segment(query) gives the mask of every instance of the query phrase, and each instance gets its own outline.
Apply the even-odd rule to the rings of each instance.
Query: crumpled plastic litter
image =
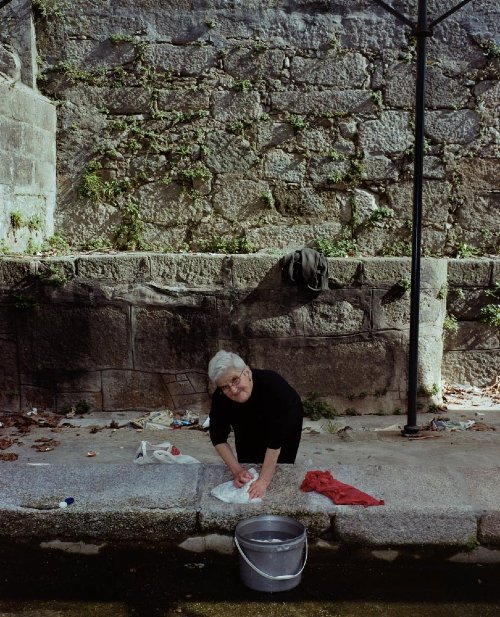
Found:
[[[448,420],[443,420],[434,418],[431,422],[429,426],[430,430],[439,431],[452,431],[467,430],[475,425],[475,420],[456,421]]]
[[[185,455],[174,445],[169,442],[164,442],[154,445],[147,441],[142,441],[137,451],[133,462],[140,465],[149,464],[189,464],[200,463],[200,461],[189,455]]]
[[[199,424],[199,415],[195,412],[188,410],[181,412],[174,412],[170,410],[164,410],[162,411],[156,411],[135,419],[130,422],[134,427],[141,429],[162,430],[189,427]]]
[[[241,504],[250,503],[254,504],[262,502],[262,498],[255,498],[251,499],[249,496],[249,490],[252,484],[257,480],[259,476],[257,472],[253,467],[248,472],[254,477],[242,487],[239,488],[235,487],[232,480],[218,485],[212,489],[211,494],[222,501],[228,503],[234,503]]]

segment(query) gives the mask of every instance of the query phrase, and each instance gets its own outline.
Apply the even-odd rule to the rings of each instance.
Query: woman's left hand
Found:
[[[250,499],[260,498],[263,497],[269,484],[269,482],[259,478],[251,485],[248,492]]]

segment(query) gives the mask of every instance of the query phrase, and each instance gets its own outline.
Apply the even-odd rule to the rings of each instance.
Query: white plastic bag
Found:
[[[263,500],[260,498],[256,498],[250,499],[249,494],[249,490],[252,484],[258,479],[259,475],[255,469],[251,468],[249,471],[253,478],[242,487],[240,488],[235,487],[232,480],[218,485],[211,492],[212,495],[221,500],[228,503],[259,503]]]
[[[147,441],[142,441],[137,451],[133,462],[140,465],[155,463],[165,463],[170,464],[174,463],[187,464],[199,463],[201,462],[191,456],[181,454],[180,450],[169,442],[164,442],[154,445]]]

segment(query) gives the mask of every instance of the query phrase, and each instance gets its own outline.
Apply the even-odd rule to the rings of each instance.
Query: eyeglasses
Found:
[[[246,367],[242,370],[242,371],[239,376],[233,378],[229,383],[222,386],[219,386],[219,388],[222,392],[226,392],[230,390],[231,388],[239,386],[240,382],[241,382],[241,378]]]

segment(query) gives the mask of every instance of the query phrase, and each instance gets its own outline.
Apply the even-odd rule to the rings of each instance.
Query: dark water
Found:
[[[0,617],[58,617],[62,616],[142,617],[294,617],[500,617],[500,565],[486,566],[455,564],[445,565],[428,560],[385,563],[377,562],[350,562],[348,555],[332,564],[330,555],[312,555],[304,572],[301,584],[293,590],[272,594],[248,590],[241,584],[237,558],[179,553],[173,548],[112,550],[89,556],[77,555],[19,546],[15,548],[0,547]]]

